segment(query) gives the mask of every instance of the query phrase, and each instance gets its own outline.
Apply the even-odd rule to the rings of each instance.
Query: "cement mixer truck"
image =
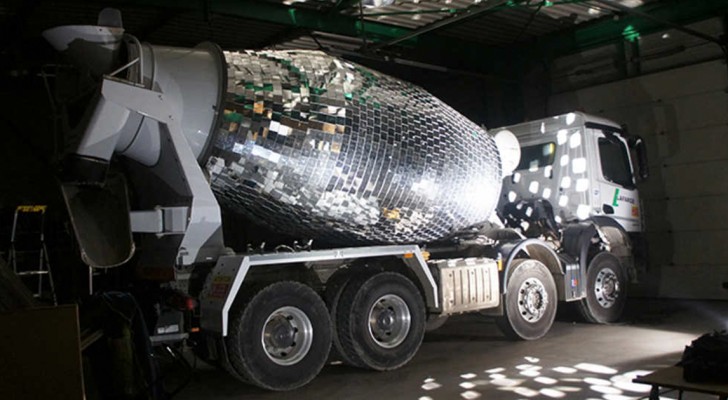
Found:
[[[130,284],[143,283],[184,300],[182,308],[168,307],[160,294],[153,319],[152,342],[194,339],[199,354],[241,380],[270,390],[290,390],[306,384],[317,375],[331,355],[353,366],[380,371],[401,368],[416,354],[426,330],[454,313],[478,312],[494,317],[505,334],[514,339],[535,340],[549,332],[559,302],[576,302],[592,322],[610,322],[619,317],[625,298],[626,277],[632,267],[628,225],[637,201],[627,144],[617,126],[602,120],[600,134],[592,134],[587,116],[563,116],[545,124],[544,133],[557,135],[545,144],[518,146],[518,128],[492,135],[422,89],[348,61],[314,51],[263,51],[227,52],[208,42],[188,50],[142,43],[122,30],[119,13],[107,9],[100,14],[98,26],[63,26],[44,32],[46,39],[99,84],[85,112],[68,136],[76,139],[74,149],[65,157],[60,177],[63,195],[84,262],[94,269],[128,268],[134,271]],[[620,175],[604,175],[620,188],[609,206],[596,210],[610,189],[592,179],[586,187],[601,194],[588,197],[575,174],[576,191],[563,184],[547,197],[545,180],[566,179],[561,167],[573,168],[574,174],[591,166],[604,140],[620,163]],[[269,250],[256,244],[237,252],[225,245],[221,209],[272,231],[304,240]],[[563,154],[572,157],[571,163],[552,162]],[[558,197],[556,213],[548,202]],[[559,196],[571,196],[563,205]]]

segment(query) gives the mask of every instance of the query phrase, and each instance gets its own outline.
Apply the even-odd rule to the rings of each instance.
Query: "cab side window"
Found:
[[[599,150],[602,174],[606,180],[626,188],[634,188],[635,186],[633,181],[631,169],[626,146],[617,139],[603,137],[598,139]]]
[[[540,168],[553,164],[555,157],[555,151],[556,145],[552,142],[549,143],[527,146],[521,148],[521,158],[519,164],[516,169],[517,171],[526,170],[534,171]]]

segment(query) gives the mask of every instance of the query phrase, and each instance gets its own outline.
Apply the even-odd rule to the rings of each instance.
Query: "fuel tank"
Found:
[[[224,52],[227,65],[227,91],[221,106],[224,110],[220,126],[211,132],[208,152],[199,158],[209,174],[210,184],[222,207],[278,232],[304,239],[316,239],[338,244],[421,243],[440,239],[452,232],[486,220],[494,210],[501,190],[501,159],[493,139],[485,130],[421,88],[367,68],[317,51],[248,51],[244,52]]]

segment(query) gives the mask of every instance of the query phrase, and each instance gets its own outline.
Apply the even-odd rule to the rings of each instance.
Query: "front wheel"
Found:
[[[298,282],[280,282],[269,285],[255,294],[246,302],[238,307],[231,313],[230,330],[226,340],[228,356],[233,368],[243,379],[260,387],[271,390],[291,390],[304,385],[313,379],[323,367],[327,359],[331,344],[331,323],[327,309],[322,299],[310,288]]]
[[[337,321],[336,325],[342,352],[352,365],[381,371],[399,368],[408,362],[419,349],[424,336],[426,315],[424,302],[419,290],[409,279],[400,274],[391,272],[383,272],[372,276],[353,279],[342,294],[337,310]]]
[[[425,332],[431,332],[440,329],[447,321],[450,317],[447,315],[430,315],[427,319],[426,323]]]
[[[595,256],[589,264],[587,271],[586,286],[586,298],[579,301],[578,306],[580,313],[587,322],[603,324],[615,322],[621,317],[626,301],[626,278],[618,258],[608,252],[601,252]]]
[[[513,261],[511,268],[512,272],[507,283],[504,308],[504,315],[496,319],[497,326],[507,337],[517,340],[533,340],[538,339],[545,335],[551,327],[555,317],[558,299],[555,284],[552,276],[546,266],[537,260],[525,259],[518,259]]]

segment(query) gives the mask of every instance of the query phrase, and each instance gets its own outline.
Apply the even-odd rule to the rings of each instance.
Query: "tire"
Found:
[[[510,277],[507,283],[504,308],[504,315],[496,318],[497,327],[509,338],[515,340],[533,340],[541,338],[548,332],[552,325],[555,317],[558,300],[556,288],[552,275],[545,265],[539,261],[530,259],[518,259],[513,261]]]
[[[331,323],[327,309],[322,299],[310,288],[298,282],[279,282],[270,285],[257,292],[245,303],[235,308],[231,314],[229,334],[226,339],[226,346],[229,360],[232,366],[244,380],[260,387],[271,390],[291,390],[302,386],[311,381],[320,371],[326,362],[330,349],[332,336]]]
[[[330,318],[332,323],[332,345],[329,357],[332,360],[341,361],[347,365],[356,366],[355,361],[350,359],[343,351],[337,332],[337,319],[336,314],[338,305],[342,295],[352,278],[351,274],[347,273],[340,273],[332,276],[326,283],[326,288],[324,294],[324,299],[329,311]]]
[[[618,258],[608,252],[601,252],[592,259],[587,269],[586,286],[586,297],[578,302],[578,308],[582,316],[587,322],[603,324],[616,322],[621,316],[626,302],[626,291],[627,285],[625,273]]]
[[[426,325],[425,328],[425,332],[431,332],[441,328],[447,321],[449,317],[448,315],[432,315],[427,317]]]
[[[400,274],[391,272],[383,272],[372,276],[353,279],[346,288],[337,307],[337,329],[342,353],[355,366],[379,371],[394,370],[404,365],[415,355],[421,344],[424,336],[426,315],[424,300],[416,286],[407,278]]]

